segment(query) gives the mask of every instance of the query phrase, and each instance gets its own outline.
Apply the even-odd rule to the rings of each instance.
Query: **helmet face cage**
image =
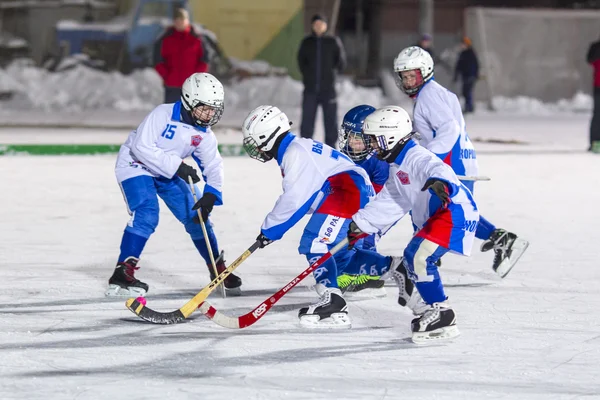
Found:
[[[224,105],[221,101],[215,104],[209,104],[201,101],[197,101],[192,107],[186,100],[186,104],[190,110],[189,112],[196,125],[203,127],[207,127],[212,126],[219,122],[223,114],[224,109]],[[200,107],[206,107],[215,111],[210,117],[210,113],[207,109],[203,110],[199,116],[195,115],[195,110]]]
[[[414,131],[403,137],[397,142],[390,146],[390,142],[392,142],[396,139],[393,136],[388,138],[386,135],[368,135],[372,141],[374,141],[377,143],[378,149],[373,151],[377,151],[377,155],[379,159],[384,159],[394,147],[405,144],[414,138],[419,138],[418,133]]]
[[[356,162],[364,160],[373,151],[371,144],[370,138],[362,134],[362,132],[356,132],[343,127],[339,131],[339,142],[340,151],[346,155],[352,160]]]
[[[272,156],[265,152],[260,150],[260,146],[252,136],[249,136],[243,139],[243,147],[246,152],[250,158],[255,159],[264,163],[272,159]]]
[[[397,71],[395,75],[394,75],[397,87],[401,89],[404,93],[410,96],[415,94],[419,92],[419,91],[425,83],[423,78],[422,71],[419,67],[418,69],[408,70]],[[417,78],[417,82],[414,87],[408,88],[404,85],[402,78],[402,73],[407,71],[416,71],[417,75],[416,80]]]

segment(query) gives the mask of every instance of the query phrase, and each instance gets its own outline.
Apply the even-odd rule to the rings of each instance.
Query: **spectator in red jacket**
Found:
[[[165,89],[165,103],[173,103],[179,100],[181,95],[181,87],[186,79],[194,73],[199,72],[208,72],[208,66],[205,60],[205,55],[200,34],[194,30],[190,23],[188,12],[184,9],[178,9],[175,13],[173,26],[169,28],[160,36],[156,42],[154,52],[154,62],[156,70],[162,78]]]
[[[590,46],[587,56],[587,61],[594,69],[594,86],[593,93],[594,105],[590,129],[590,150],[597,153],[600,153],[600,39]]]

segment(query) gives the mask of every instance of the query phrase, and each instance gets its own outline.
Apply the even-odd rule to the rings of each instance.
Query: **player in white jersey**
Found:
[[[348,231],[349,240],[363,233],[377,233],[409,213],[417,230],[403,252],[403,262],[388,272],[396,281],[400,290],[399,304],[413,308],[417,303],[420,295],[428,306],[423,314],[412,321],[413,340],[418,343],[452,338],[460,334],[455,324],[456,316],[448,302],[436,263],[448,251],[469,257],[479,216],[477,208],[470,191],[459,181],[453,170],[432,153],[412,140],[414,135],[410,118],[406,110],[396,106],[388,106],[379,109],[366,117],[363,131],[379,158],[390,164],[389,177],[383,188],[372,201],[354,215]]]
[[[202,218],[206,221],[207,234],[216,260],[218,273],[225,269],[223,253],[219,253],[217,241],[208,217],[214,205],[221,205],[224,176],[222,159],[218,150],[218,143],[210,127],[220,120],[224,105],[224,93],[222,84],[212,75],[205,73],[194,73],[183,83],[181,100],[172,104],[162,104],[155,108],[129,136],[120,149],[116,164],[115,173],[131,217],[123,233],[117,265],[110,279],[106,295],[143,296],[148,290],[148,285],[135,278],[134,272],[139,269],[138,262],[145,244],[158,225],[159,213],[158,196],[162,199],[173,214],[184,226],[199,252],[209,267],[211,279],[214,279],[209,253],[196,210],[200,210]],[[202,173],[205,183],[202,196],[195,205],[188,181],[189,176],[195,184],[201,180],[194,168],[182,161],[190,155],[195,160]],[[240,277],[230,275],[225,281],[225,288],[233,294],[237,294],[241,285]]]
[[[343,154],[328,146],[310,139],[296,137],[290,131],[290,122],[287,116],[276,107],[265,105],[257,108],[248,115],[242,126],[244,148],[251,158],[264,162],[275,159],[280,167],[283,180],[283,191],[271,212],[267,215],[257,238],[262,248],[279,239],[306,214],[312,214],[304,230],[298,250],[312,264],[339,242],[345,238],[351,216],[368,202],[375,194],[367,172]],[[400,264],[400,257],[385,257],[368,250],[353,250],[343,249],[314,271],[317,292],[321,298],[319,302],[299,310],[300,325],[311,327],[333,326],[342,327],[351,326],[346,303],[337,284],[338,271],[349,267],[357,275],[366,267],[379,271],[386,271]]]
[[[434,80],[434,62],[428,52],[415,45],[402,50],[393,62],[397,86],[414,100],[415,104],[413,114],[414,128],[420,135],[420,144],[435,154],[453,169],[457,175],[478,176],[478,168],[476,153],[466,131],[465,122],[457,96]],[[494,250],[493,268],[501,277],[505,277],[515,264],[528,246],[528,242],[520,238],[514,233],[498,228],[484,217],[480,217],[475,236],[482,240],[481,251]],[[473,193],[474,181],[462,181]]]

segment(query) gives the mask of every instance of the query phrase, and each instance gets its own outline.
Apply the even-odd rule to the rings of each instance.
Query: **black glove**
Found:
[[[421,190],[424,191],[431,189],[435,194],[442,202],[442,205],[445,209],[451,201],[448,188],[446,184],[442,181],[438,179],[434,178],[429,178],[426,182],[424,186]]]
[[[268,238],[263,234],[262,233],[255,239],[259,242],[259,246],[261,249],[272,243],[273,241]]]
[[[177,168],[176,175],[178,176],[185,180],[186,184],[188,181],[188,177],[189,175],[192,179],[193,183],[196,183],[200,181],[200,179],[195,169],[192,167],[182,162],[178,169]]]
[[[200,211],[203,221],[206,222],[210,213],[212,210],[217,199],[216,195],[210,192],[206,192],[194,205],[191,210],[196,210],[200,209]],[[197,214],[193,219],[194,222],[199,224],[200,222]]]
[[[352,221],[349,226],[347,234],[348,241],[349,239],[348,249],[352,249],[354,245],[354,242],[363,232],[357,225],[354,221]]]

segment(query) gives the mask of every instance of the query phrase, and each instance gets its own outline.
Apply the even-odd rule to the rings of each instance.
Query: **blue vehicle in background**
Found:
[[[192,21],[193,17],[189,9],[187,0],[136,0],[128,15],[122,16],[106,22],[83,22],[67,20],[59,21],[56,27],[56,39],[58,51],[58,61],[65,57],[77,54],[84,54],[92,60],[101,61],[103,70],[117,70],[127,74],[137,68],[143,68],[152,66],[153,53],[155,41],[164,30],[172,25],[173,17],[176,9],[182,7],[188,9]],[[215,34],[202,26],[193,22],[194,28],[201,34],[205,52],[207,53],[211,73],[226,80],[231,74],[232,66],[228,58],[219,46]]]

